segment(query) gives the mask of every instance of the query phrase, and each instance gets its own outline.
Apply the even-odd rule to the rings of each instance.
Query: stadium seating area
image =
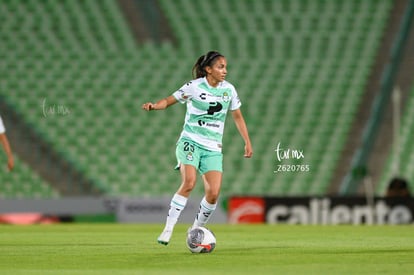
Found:
[[[364,88],[391,4],[391,0],[345,1],[264,1],[232,0],[222,1],[160,0],[161,5],[177,38],[177,45],[167,42],[160,45],[150,42],[138,46],[116,2],[111,0],[97,1],[17,1],[7,0],[0,3],[0,17],[3,17],[0,48],[1,93],[5,93],[9,102],[66,158],[72,160],[87,177],[92,179],[109,195],[147,196],[169,194],[175,191],[179,183],[178,173],[172,170],[175,164],[174,145],[181,130],[185,106],[175,106],[164,112],[146,113],[140,110],[141,103],[167,96],[191,78],[191,67],[198,56],[211,49],[218,49],[228,58],[229,68],[228,80],[234,83],[239,92],[255,151],[254,159],[243,160],[243,143],[230,117],[226,125],[223,194],[262,194],[283,195],[322,194],[326,191]],[[278,161],[275,150],[279,142],[285,150],[302,150],[305,158]],[[309,171],[275,173],[279,165],[309,165]],[[35,172],[27,168],[28,176],[23,181],[16,176],[14,185],[23,186],[37,180]],[[47,187],[44,196],[57,196]],[[32,190],[22,187],[28,196],[32,195]],[[202,194],[201,183],[195,193]]]
[[[15,169],[11,172],[6,172],[7,160],[3,155],[0,159],[2,166],[0,169],[0,187],[1,189],[0,194],[0,198],[28,198],[26,197],[35,198],[46,198],[59,197],[59,194],[48,184],[35,173],[23,162],[19,158],[15,158]]]
[[[414,86],[413,86],[409,97],[405,107],[405,111],[402,115],[402,119],[400,127],[401,131],[399,139],[400,145],[400,152],[398,156],[395,155],[395,149],[394,147],[388,159],[380,181],[377,187],[376,194],[383,195],[386,193],[387,187],[391,179],[395,176],[407,179],[411,193],[414,193],[414,182],[411,180],[414,179],[414,168],[412,164],[414,160],[414,142],[412,138],[412,134],[414,130]],[[399,162],[399,171],[395,171],[394,165]],[[396,159],[397,156],[400,159]]]

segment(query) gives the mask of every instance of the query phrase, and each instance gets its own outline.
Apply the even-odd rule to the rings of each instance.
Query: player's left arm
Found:
[[[245,149],[244,156],[246,158],[251,158],[253,154],[253,150],[248,131],[244,118],[240,109],[237,109],[232,111],[232,116],[236,125],[237,128],[245,143],[245,146],[244,151]]]

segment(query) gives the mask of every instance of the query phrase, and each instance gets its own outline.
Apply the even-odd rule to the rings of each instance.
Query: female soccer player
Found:
[[[182,211],[186,205],[188,198],[196,183],[197,169],[201,175],[204,182],[205,195],[202,200],[192,228],[205,226],[216,207],[222,181],[222,138],[227,111],[230,109],[237,128],[245,143],[244,152],[244,157],[248,158],[252,157],[253,151],[247,128],[240,108],[241,104],[235,87],[225,80],[227,72],[227,65],[226,58],[218,52],[212,51],[198,58],[192,70],[194,80],[187,83],[171,95],[155,103],[147,102],[141,106],[145,111],[163,110],[178,102],[187,104],[187,109],[183,129],[177,143],[176,150],[176,155],[182,180],[180,186],[171,201],[165,227],[158,239],[159,244],[168,245],[175,225]]]
[[[5,128],[2,120],[0,116],[0,144],[1,142],[4,149],[8,159],[8,163],[7,163],[9,171],[10,171],[13,169],[14,165],[14,161],[12,152],[6,135],[5,132]]]

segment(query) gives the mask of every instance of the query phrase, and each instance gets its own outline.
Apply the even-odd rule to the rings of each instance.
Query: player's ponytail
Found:
[[[207,74],[205,70],[206,65],[207,66],[212,66],[214,60],[218,57],[224,57],[219,52],[215,51],[211,51],[206,54],[199,57],[196,62],[192,69],[192,74],[194,79],[200,78],[201,77],[205,77]]]

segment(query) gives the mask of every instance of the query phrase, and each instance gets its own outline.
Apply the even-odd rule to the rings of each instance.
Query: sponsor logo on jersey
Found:
[[[198,120],[199,127],[200,126],[204,126],[218,128],[221,126],[218,124],[213,123],[202,121],[204,120]]]

